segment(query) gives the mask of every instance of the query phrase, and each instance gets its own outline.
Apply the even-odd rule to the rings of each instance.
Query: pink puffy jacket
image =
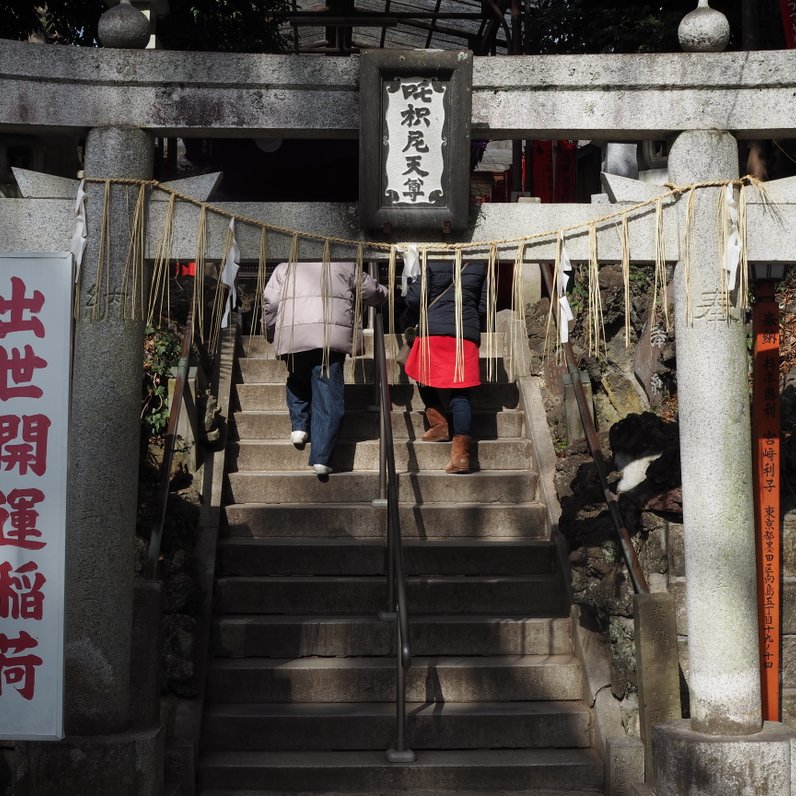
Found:
[[[300,262],[291,266],[283,262],[276,267],[264,290],[263,321],[268,339],[273,341],[278,356],[318,348],[323,348],[348,353],[352,352],[353,330],[357,283],[355,263],[349,262],[331,262],[324,276],[323,262]],[[379,306],[387,300],[387,289],[363,271],[361,279],[361,299],[363,305]],[[355,353],[362,353],[363,347],[360,333]]]

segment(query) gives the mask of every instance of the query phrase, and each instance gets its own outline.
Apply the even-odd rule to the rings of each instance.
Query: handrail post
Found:
[[[376,352],[385,350],[383,317],[381,313],[381,308],[370,306],[368,310],[368,322],[373,334],[373,347],[374,377],[377,386],[376,395],[379,400],[379,501],[386,501],[387,491],[385,431],[385,424],[391,420],[382,410],[381,392],[382,386],[380,375],[382,367],[386,371],[386,357],[380,358]],[[370,261],[368,268],[371,277],[378,281],[378,267],[376,263]],[[377,324],[377,315],[380,319]]]
[[[389,511],[387,488],[387,464],[386,431],[382,374],[385,368],[382,354],[384,350],[384,331],[380,308],[376,308],[376,313],[373,320],[373,350],[374,376],[377,386],[377,394],[379,402],[379,461],[378,498],[373,501],[374,506],[388,509],[387,514],[387,609],[380,613],[380,619],[387,621],[391,620],[395,617],[394,570],[394,546],[391,534],[391,517]]]
[[[384,338],[383,316],[380,308],[374,315],[374,350],[375,372],[379,382],[380,421],[380,452],[383,444],[384,458],[380,457],[380,467],[384,466],[387,513],[387,540],[388,548],[387,563],[388,611],[380,612],[379,618],[385,621],[394,621],[396,625],[396,721],[395,745],[385,752],[388,762],[410,763],[416,760],[414,752],[406,747],[406,673],[411,665],[411,654],[400,526],[400,517],[398,507],[398,482],[395,465],[394,448],[390,415],[391,409]],[[382,504],[385,498],[381,497],[376,502]]]
[[[378,384],[377,394],[379,398],[379,498],[382,500],[386,499],[387,493],[386,454],[386,423],[390,421],[385,415],[382,396],[382,369],[386,370],[386,356],[382,357],[381,352],[385,350],[383,321],[380,308],[375,308],[376,312],[373,319],[374,375]]]

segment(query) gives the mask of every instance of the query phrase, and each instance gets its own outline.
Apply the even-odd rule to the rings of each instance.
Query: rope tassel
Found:
[[[487,344],[486,348],[487,364],[487,379],[491,382],[496,381],[496,374],[497,356],[495,346],[497,279],[496,273],[498,258],[497,245],[491,245],[489,251],[487,265],[487,307],[486,320]]]
[[[651,314],[652,321],[651,328],[657,324],[657,312],[658,296],[660,295],[663,306],[663,312],[666,332],[670,332],[670,324],[668,308],[668,297],[663,210],[663,200],[659,198],[655,204],[655,217],[656,221],[655,232],[655,269],[653,299]]]
[[[592,224],[589,228],[589,248],[588,289],[588,326],[589,330],[588,339],[588,345],[589,353],[599,354],[602,342],[606,347],[602,305],[599,281],[599,266],[597,244],[596,224]]]
[[[248,351],[248,355],[251,355],[254,340],[258,332],[261,321],[263,301],[263,295],[266,283],[267,249],[268,233],[266,229],[262,227],[261,232],[258,255],[257,278],[254,298],[253,303]]]
[[[455,328],[456,338],[455,355],[454,382],[464,380],[464,358],[463,335],[463,300],[461,279],[462,265],[462,252],[460,247],[455,250],[455,258],[453,272],[455,314]]]

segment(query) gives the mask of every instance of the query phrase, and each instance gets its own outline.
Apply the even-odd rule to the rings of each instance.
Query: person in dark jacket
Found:
[[[455,267],[453,261],[429,261],[426,266],[426,300],[427,324],[423,336],[416,339],[405,365],[405,372],[418,383],[429,427],[421,439],[428,441],[446,441],[450,438],[440,390],[449,390],[449,406],[453,430],[451,457],[445,469],[450,473],[470,473],[471,421],[470,388],[480,384],[479,347],[482,327],[486,312],[487,292],[486,265],[482,262],[470,262],[463,265],[460,274],[460,292],[454,282]],[[419,318],[424,310],[421,306],[422,274],[411,283],[406,296],[406,310]]]

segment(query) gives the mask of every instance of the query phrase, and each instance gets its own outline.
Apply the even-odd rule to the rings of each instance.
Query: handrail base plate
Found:
[[[416,755],[411,749],[402,750],[398,750],[391,748],[385,752],[386,760],[391,763],[412,763],[416,761]]]

